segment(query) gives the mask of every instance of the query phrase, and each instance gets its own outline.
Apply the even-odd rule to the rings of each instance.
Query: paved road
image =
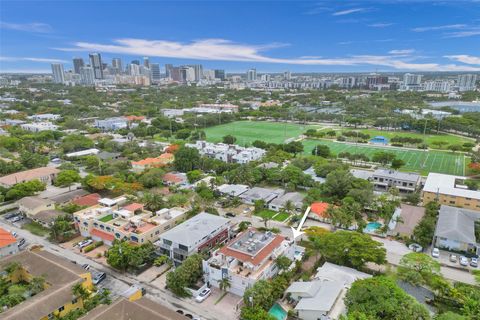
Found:
[[[107,273],[107,280],[101,285],[111,290],[114,297],[119,295],[133,284],[137,284],[145,288],[147,292],[146,296],[151,299],[174,310],[182,309],[193,315],[199,316],[204,319],[213,320],[227,320],[223,314],[218,314],[213,310],[204,310],[201,304],[197,305],[189,299],[180,299],[174,296],[164,288],[159,288],[147,283],[139,281],[133,275],[120,273],[82,255],[63,248],[50,242],[46,239],[42,237],[34,235],[27,231],[0,220],[0,227],[17,232],[19,236],[25,238],[28,243],[42,245],[45,250],[57,255],[75,262],[79,264],[88,264],[98,271]]]

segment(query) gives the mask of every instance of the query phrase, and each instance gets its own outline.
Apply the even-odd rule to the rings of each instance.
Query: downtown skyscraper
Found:
[[[80,74],[81,68],[84,67],[84,62],[83,58],[73,58],[73,62],[74,72],[76,74]]]
[[[90,55],[89,53],[90,65],[93,68],[95,79],[103,79],[103,66],[100,53],[91,53]]]
[[[64,83],[65,81],[64,67],[63,64],[57,63],[56,63],[51,64],[51,65],[53,76],[53,81],[56,83]]]

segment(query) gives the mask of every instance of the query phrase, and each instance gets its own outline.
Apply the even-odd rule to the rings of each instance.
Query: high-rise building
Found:
[[[131,64],[140,65],[140,60],[133,60],[132,59]]]
[[[112,61],[112,68],[115,74],[119,74],[123,73],[123,71],[122,60],[119,58],[113,58]]]
[[[64,83],[65,81],[64,67],[63,64],[57,63],[52,63],[51,66],[53,75],[53,79],[55,83]]]
[[[158,63],[151,63],[150,65],[151,77],[153,81],[160,81],[160,67]]]
[[[256,81],[257,79],[257,75],[256,70],[254,67],[253,69],[249,69],[247,72],[247,81]]]
[[[191,67],[194,69],[194,73],[195,77],[194,81],[200,81],[203,77],[203,66],[199,64],[190,66]]]
[[[286,71],[285,73],[284,71],[284,80],[290,80],[291,78],[291,73],[290,71]]]
[[[457,84],[459,88],[459,91],[470,91],[475,89],[476,85],[477,75],[475,74],[462,74],[458,76]]]
[[[195,70],[193,67],[189,66],[183,66],[179,68],[180,74],[180,81],[183,82],[191,82],[195,81],[196,77],[195,76]]]
[[[95,83],[95,78],[94,69],[91,67],[87,66],[80,68],[80,72],[81,82],[83,85],[94,85]]]
[[[80,74],[80,68],[84,66],[84,62],[83,58],[73,58],[74,73],[79,74]]]
[[[128,74],[131,76],[138,76],[142,73],[140,73],[140,68],[139,64],[136,64],[132,63],[128,65]]]
[[[265,74],[261,75],[261,81],[265,82],[269,82],[270,80],[270,75],[268,74]]]
[[[94,74],[95,79],[103,79],[103,65],[101,59],[101,55],[98,53],[91,53],[90,55],[89,53],[90,65],[93,68]]]
[[[165,64],[165,68],[166,78],[168,78],[173,79],[172,74],[173,65],[171,64]]]
[[[179,82],[183,81],[181,74],[180,67],[173,67],[173,66],[169,69],[170,75],[170,77],[168,77],[174,81]]]
[[[224,81],[226,77],[225,76],[225,70],[217,69],[215,70],[214,71],[214,76],[216,79],[220,79],[220,80]]]
[[[403,79],[403,84],[407,86],[411,86],[420,85],[422,77],[422,75],[418,74],[405,73]]]
[[[150,62],[148,57],[144,57],[143,60],[143,66],[149,69],[150,69]]]

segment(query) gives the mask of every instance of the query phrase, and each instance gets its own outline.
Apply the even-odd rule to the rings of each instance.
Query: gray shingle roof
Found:
[[[435,232],[435,236],[466,243],[477,243],[480,239],[476,239],[475,235],[474,224],[475,221],[480,220],[480,212],[478,212],[471,210],[442,205],[439,212],[439,216]]]

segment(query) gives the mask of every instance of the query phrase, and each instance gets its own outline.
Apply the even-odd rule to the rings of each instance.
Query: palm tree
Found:
[[[290,200],[288,200],[285,204],[284,208],[285,212],[287,212],[290,216],[291,212],[295,209],[295,207],[292,201]]]
[[[45,278],[43,277],[34,277],[30,280],[29,285],[32,295],[34,295],[41,292],[45,289]]]
[[[270,221],[271,217],[267,214],[266,214],[262,216],[262,220],[264,224],[265,228],[268,228],[268,221]]]
[[[220,280],[219,281],[219,287],[222,291],[226,292],[229,287],[230,289],[231,285],[230,280],[226,277],[225,277]]]
[[[89,296],[90,295],[88,291],[81,283],[76,283],[72,288],[72,292],[75,297],[79,297],[83,299],[81,300],[86,300]]]

